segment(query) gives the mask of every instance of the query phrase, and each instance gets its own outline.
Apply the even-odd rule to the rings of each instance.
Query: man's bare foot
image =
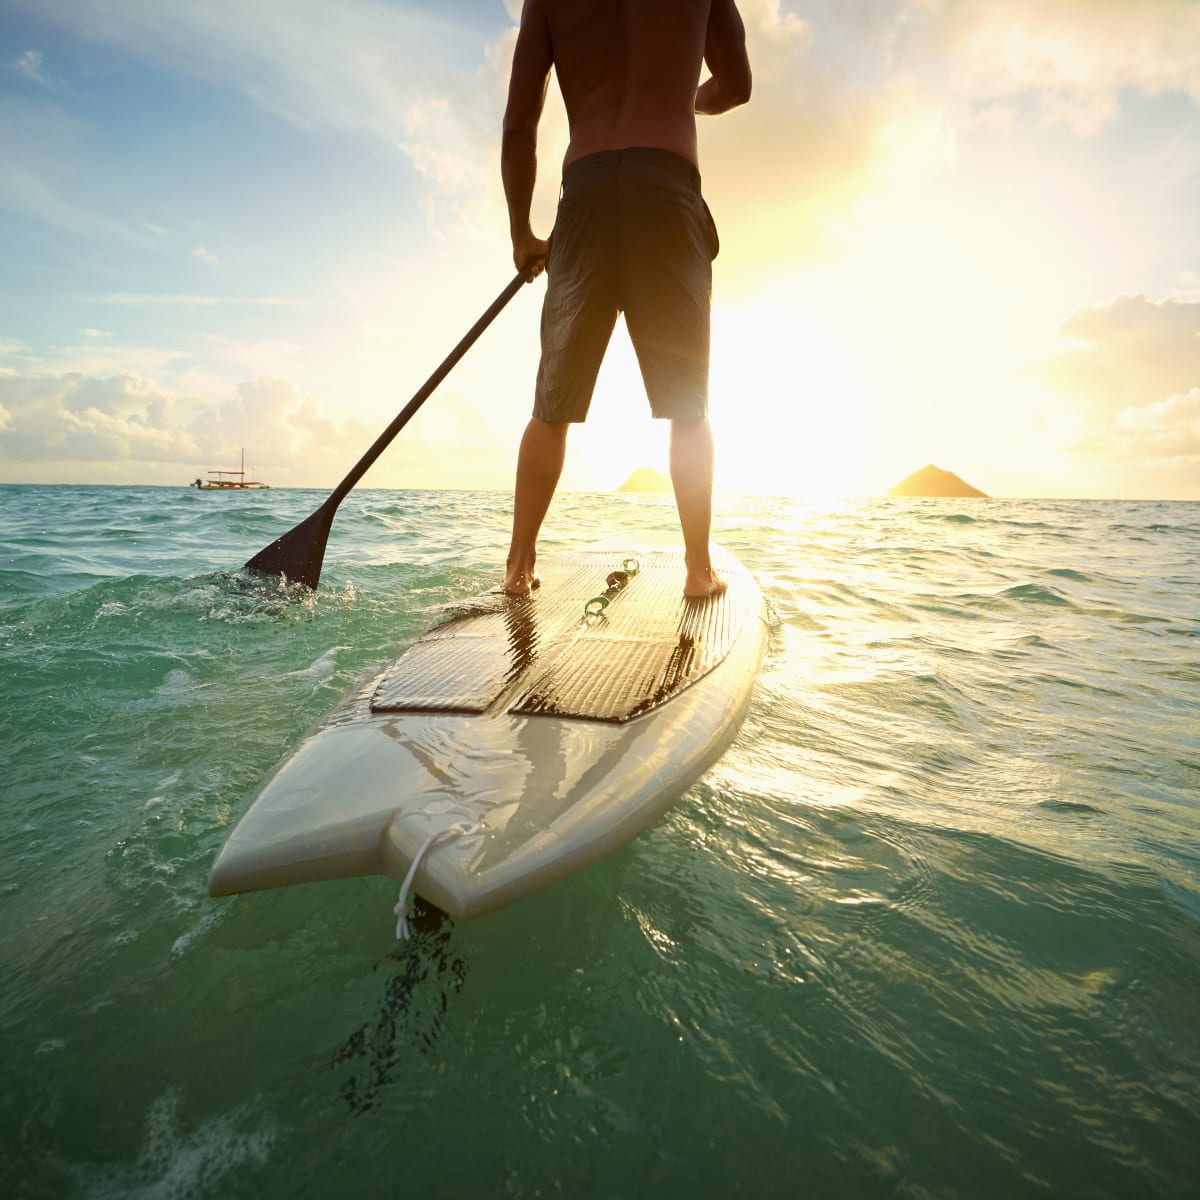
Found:
[[[525,569],[515,570],[510,568],[506,573],[504,581],[500,590],[507,595],[520,597],[527,596],[534,590],[541,586],[540,576],[532,569]]]
[[[721,595],[728,589],[728,583],[712,567],[688,569],[684,590],[684,597],[690,599],[707,599]]]

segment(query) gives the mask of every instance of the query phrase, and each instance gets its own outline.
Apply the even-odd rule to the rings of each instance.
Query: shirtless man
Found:
[[[752,86],[744,28],[734,0],[525,0],[514,56],[503,133],[501,162],[515,264],[549,278],[542,316],[542,352],[532,417],[524,433],[518,457],[512,538],[503,591],[524,596],[536,585],[536,540],[562,471],[569,423],[585,419],[603,354],[620,310],[637,354],[653,416],[671,420],[670,469],[685,545],[685,596],[706,597],[725,590],[709,559],[714,438],[707,416],[711,263],[719,248],[716,229],[700,193],[695,113],[717,115],[747,101]],[[570,127],[559,209],[550,241],[534,236],[530,213],[536,173],[537,132],[552,67],[556,69]],[[712,74],[700,85],[702,63]]]

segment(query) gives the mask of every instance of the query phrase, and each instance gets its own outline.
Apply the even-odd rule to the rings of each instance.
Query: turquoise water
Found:
[[[361,879],[211,902],[204,889],[211,860],[260,779],[346,692],[404,648],[444,605],[494,585],[507,536],[507,497],[488,494],[367,491],[350,495],[334,523],[321,591],[306,603],[237,588],[227,573],[315,507],[322,493],[202,494],[194,490],[0,487],[0,745],[0,948],[0,1194],[7,1196],[265,1197],[345,1195],[643,1197],[1186,1197],[1200,1186],[1200,504],[881,500],[822,507],[791,501],[726,498],[715,533],[757,573],[776,618],[771,650],[741,739],[647,836],[580,876],[474,923],[454,923],[422,907],[410,945],[394,943],[393,882]],[[669,499],[563,494],[550,514],[544,549],[568,548],[628,527],[674,527]]]

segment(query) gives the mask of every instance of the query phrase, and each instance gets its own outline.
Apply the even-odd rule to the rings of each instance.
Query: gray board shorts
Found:
[[[700,173],[687,159],[666,150],[640,147],[598,152],[567,165],[547,259],[548,285],[541,318],[541,353],[533,416],[548,422],[583,422],[587,414],[599,369],[619,313],[623,311],[654,418],[693,419],[707,416],[712,262],[719,250],[718,232],[700,190]]]

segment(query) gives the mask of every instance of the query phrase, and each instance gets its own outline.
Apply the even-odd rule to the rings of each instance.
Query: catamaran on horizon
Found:
[[[269,489],[270,485],[256,480],[247,480],[244,463],[244,447],[241,452],[241,469],[236,471],[212,470],[208,472],[209,479],[198,478],[190,485],[202,490],[258,490]]]

